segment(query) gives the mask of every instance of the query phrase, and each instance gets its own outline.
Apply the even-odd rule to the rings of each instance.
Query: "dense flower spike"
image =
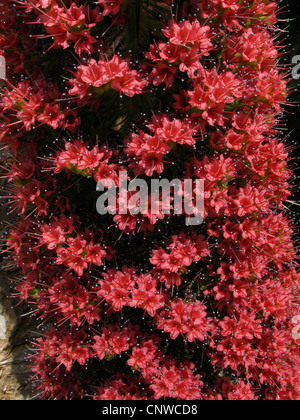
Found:
[[[300,284],[293,223],[285,209],[293,190],[289,150],[279,129],[288,95],[287,78],[278,65],[279,51],[276,10],[280,2],[268,0],[157,0],[132,2],[128,0],[32,0],[22,1],[8,0],[0,4],[0,53],[6,60],[6,80],[1,81],[0,128],[3,176],[6,180],[8,212],[14,217],[6,232],[7,267],[21,271],[13,293],[32,308],[31,314],[40,320],[40,336],[33,344],[30,362],[33,367],[33,384],[41,399],[113,399],[300,400]],[[128,191],[128,195],[116,194],[115,206],[108,200],[108,214],[97,214],[98,185],[105,190],[121,187],[124,172],[128,183],[138,177],[149,186],[152,180],[193,180],[193,192],[183,188],[170,191],[171,204],[167,212],[162,210],[167,197],[159,193],[157,213],[149,204],[135,212],[142,197],[134,203],[135,191]],[[177,205],[184,197],[200,195],[197,180],[204,180],[204,219],[201,225],[188,226],[185,220],[188,210],[176,214]]]

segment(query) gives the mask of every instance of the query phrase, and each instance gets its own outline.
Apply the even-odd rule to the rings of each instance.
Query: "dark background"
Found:
[[[286,121],[285,134],[289,134],[287,141],[287,145],[293,145],[294,149],[291,153],[291,165],[294,167],[295,179],[294,183],[295,189],[292,200],[296,201],[295,205],[291,206],[297,225],[297,235],[299,239],[300,213],[300,79],[296,80],[291,79],[289,86],[292,90],[290,94],[289,101],[292,106],[285,107],[286,111],[285,118]],[[300,54],[300,0],[282,0],[280,4],[282,11],[278,17],[281,21],[279,23],[280,28],[287,31],[286,35],[283,33],[280,38],[282,45],[286,45],[282,51],[281,62],[285,69],[292,71],[293,66],[292,61],[293,57]],[[300,69],[298,73],[300,76]]]

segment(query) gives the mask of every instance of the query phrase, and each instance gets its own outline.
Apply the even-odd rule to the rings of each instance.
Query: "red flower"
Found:
[[[163,161],[164,155],[170,152],[170,148],[164,139],[160,137],[157,132],[153,137],[142,132],[141,131],[140,136],[132,135],[132,141],[127,141],[125,152],[126,153],[131,156],[135,155],[138,159],[138,163],[133,163],[131,166],[135,168],[136,173],[144,173],[148,176],[152,176],[154,172],[162,173],[164,169]]]
[[[149,82],[141,77],[137,71],[129,69],[129,60],[124,60],[118,55],[114,55],[110,61],[99,60],[98,62],[92,58],[87,65],[80,65],[75,75],[75,79],[71,79],[70,83],[74,87],[68,91],[70,95],[78,95],[80,99],[90,95],[90,86],[98,88],[106,85],[108,89],[112,88],[130,97],[132,97],[137,94],[141,94]],[[105,92],[102,89],[99,93]]]
[[[127,363],[135,369],[149,369],[149,366],[151,366],[153,362],[153,358],[155,353],[156,347],[154,347],[154,352],[149,349],[149,346],[144,346],[140,348],[138,347],[133,347],[131,356]]]
[[[53,249],[57,248],[57,246],[63,243],[65,243],[65,236],[63,235],[63,231],[61,227],[60,226],[54,227],[46,225],[45,225],[41,228],[42,234],[42,238],[40,241],[41,244],[47,244],[48,249]]]
[[[80,170],[93,169],[99,166],[100,159],[101,160],[104,156],[104,154],[100,152],[97,146],[96,146],[90,151],[87,149],[82,149],[80,159],[76,166]]]
[[[210,163],[206,165],[205,164],[206,179],[210,180],[211,181],[218,181],[222,180],[227,177],[230,178],[235,172],[232,159],[231,158],[225,159],[223,155],[222,156],[221,154],[219,159],[215,159]]]
[[[94,45],[97,41],[94,37],[90,35],[90,32],[86,29],[85,29],[80,32],[76,32],[71,35],[71,41],[75,43],[74,44],[75,52],[80,56],[84,53],[82,52],[92,53],[94,49]]]
[[[141,79],[141,78],[136,70],[129,70],[119,77],[113,79],[111,86],[113,89],[125,94],[126,96],[131,97],[138,94],[142,94],[145,87],[148,86],[149,81]]]
[[[131,291],[132,299],[129,305],[133,307],[138,307],[147,311],[150,316],[154,317],[158,309],[163,307],[165,299],[163,295],[158,293],[156,280],[151,277],[151,275],[144,276],[140,276],[137,281],[137,288],[133,288]]]
[[[114,15],[118,14],[120,10],[122,4],[124,0],[97,0],[97,3],[101,5],[104,8],[102,13],[104,17],[105,16],[109,15],[111,13]]]
[[[6,238],[7,268],[22,270],[12,294],[24,301],[44,326],[32,357],[34,378],[41,399],[120,399],[299,400],[299,274],[297,270],[294,226],[285,210],[293,189],[289,152],[277,128],[288,93],[286,76],[278,66],[277,2],[270,0],[211,0],[131,2],[127,0],[71,1],[30,0],[21,2],[8,0],[0,5],[0,55],[6,59],[6,81],[1,83],[0,126],[3,177],[7,178],[7,211],[12,215]],[[171,194],[173,208],[163,213],[168,197],[159,194],[156,212],[140,199],[133,203],[133,190],[126,197],[119,194],[113,214],[95,214],[96,182],[108,187],[119,187],[119,174],[128,172],[128,182],[137,176],[150,184],[152,178],[204,181],[204,194],[198,181],[192,192],[182,188]],[[204,223],[200,226],[183,226],[189,209],[198,214],[196,195],[204,197]],[[191,202],[182,215],[176,212],[186,197]]]
[[[169,40],[172,44],[188,47],[196,44],[201,51],[203,55],[208,55],[208,52],[212,45],[208,36],[210,31],[210,26],[201,26],[197,19],[192,22],[184,21],[177,24],[174,20],[169,22],[169,27],[163,31],[164,34]]]
[[[40,114],[37,118],[38,121],[44,124],[48,124],[50,126],[54,129],[57,129],[60,124],[64,119],[64,115],[61,112],[60,106],[57,104],[48,104],[47,102],[44,109],[42,114]]]
[[[171,302],[171,311],[165,311],[164,314],[158,322],[158,327],[162,329],[166,332],[169,332],[171,339],[175,340],[180,335],[187,338],[190,343],[196,340],[204,341],[207,334],[211,329],[209,321],[206,318],[206,308],[198,302],[188,304],[178,299]]]
[[[150,76],[150,80],[153,85],[155,86],[159,86],[159,85],[164,83],[167,89],[173,85],[174,81],[174,77],[177,71],[177,67],[170,67],[170,66],[163,63],[157,63],[157,65],[153,70]]]
[[[104,258],[105,258],[107,254],[105,250],[98,244],[93,244],[91,243],[86,246],[85,251],[87,253],[86,258],[87,262],[90,263],[100,266],[102,265],[103,259]]]
[[[124,266],[124,272],[118,272],[114,270],[109,270],[107,274],[103,274],[104,280],[100,280],[100,288],[97,294],[99,297],[103,297],[106,302],[112,306],[115,311],[121,311],[124,306],[130,306],[130,293],[132,288],[135,284],[135,273],[133,269],[129,269]]]

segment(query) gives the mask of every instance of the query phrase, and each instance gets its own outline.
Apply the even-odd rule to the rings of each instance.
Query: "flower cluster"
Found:
[[[33,372],[32,385],[43,399],[111,399],[298,400],[300,395],[300,336],[299,275],[293,223],[286,205],[293,192],[293,174],[289,159],[289,149],[280,129],[288,94],[287,77],[278,64],[277,1],[265,0],[169,0],[132,2],[128,0],[93,1],[57,0],[8,0],[0,5],[0,51],[6,60],[7,79],[1,82],[0,124],[1,164],[8,194],[4,197],[12,220],[5,233],[7,267],[20,272],[14,287],[15,295],[31,307],[30,315],[39,318],[39,336],[32,346],[30,357]],[[135,192],[131,190],[125,198],[118,193],[114,213],[102,214],[97,213],[98,183],[106,188],[119,187],[122,172],[127,173],[126,183],[139,178],[148,185],[153,180],[193,180],[193,191],[172,189],[170,211],[162,211],[165,197],[158,192],[158,213],[149,205],[136,212]],[[187,209],[174,217],[172,211],[185,196],[199,196],[199,179],[204,181],[204,223],[192,226],[186,224]]]
[[[178,64],[180,72],[187,72],[190,78],[194,78],[194,73],[198,71],[202,66],[200,61],[203,56],[208,56],[210,51],[213,47],[211,40],[210,27],[202,25],[197,19],[190,23],[187,19],[178,23],[173,20],[171,20],[167,28],[163,30],[163,34],[167,38],[167,42],[160,41],[155,45],[151,43],[150,50],[145,57],[156,64],[150,76],[152,83],[156,86],[164,83],[166,87],[171,87],[174,82],[174,76],[176,76]]]
[[[208,245],[203,236],[198,236],[194,234],[191,237],[187,238],[183,232],[180,235],[172,237],[168,247],[168,253],[162,248],[152,251],[151,262],[156,267],[153,271],[159,280],[164,283],[167,288],[169,288],[175,285],[180,286],[182,280],[180,274],[186,273],[188,267],[211,254],[208,248]]]
[[[59,128],[74,132],[77,126],[81,124],[75,109],[71,110],[67,103],[62,107],[60,103],[60,94],[58,86],[55,82],[47,81],[43,75],[38,75],[35,69],[35,79],[34,83],[28,79],[19,82],[10,90],[4,93],[2,99],[2,107],[3,119],[1,137],[14,145],[18,140],[19,134],[24,130],[28,132],[36,126],[46,125],[55,130]],[[17,136],[14,134],[17,130]]]
[[[170,302],[171,309],[160,314],[158,327],[166,332],[170,333],[170,338],[175,340],[180,334],[190,342],[194,342],[197,339],[204,342],[210,327],[209,321],[206,318],[205,306],[200,303],[200,301],[194,302],[186,302],[182,300],[174,301]]]
[[[108,163],[114,152],[104,145],[100,148],[95,145],[91,151],[81,140],[68,141],[64,146],[64,150],[58,152],[54,164],[55,166],[54,173],[59,173],[62,171],[67,171],[75,173],[85,177],[93,177],[96,182],[100,182],[108,187],[114,185],[118,185],[119,178],[117,173],[120,169],[118,165]]]
[[[102,21],[103,17],[100,11],[100,7],[92,8],[83,5],[77,6],[73,1],[68,8],[61,2],[54,2],[50,0],[44,0],[40,1],[31,1],[27,2],[28,6],[27,11],[36,10],[36,19],[35,23],[40,23],[44,25],[45,30],[48,35],[39,35],[39,37],[44,37],[51,36],[53,39],[52,47],[56,49],[60,48],[67,49],[71,44],[76,53],[80,56],[84,53],[92,53],[97,46],[97,39],[91,35],[92,28]]]
[[[187,120],[185,121],[174,117],[171,119],[167,114],[153,116],[151,122],[147,127],[152,134],[148,134],[142,130],[137,134],[132,132],[130,139],[126,141],[125,153],[132,161],[129,166],[134,169],[136,176],[144,173],[150,178],[154,172],[160,174],[164,172],[164,161],[165,155],[169,154],[172,148],[174,148],[176,143],[182,145],[193,146],[196,142],[194,137],[198,131],[196,126],[191,125]]]
[[[104,280],[100,282],[100,286],[97,295],[108,303],[113,310],[122,312],[122,307],[129,306],[142,309],[152,317],[154,317],[157,310],[163,306],[165,300],[163,294],[159,293],[157,289],[157,281],[150,275],[145,275],[137,276],[135,272],[134,268],[129,269],[124,266],[121,271],[109,270],[107,273],[103,274]]]
[[[74,234],[75,226],[63,217],[60,221],[54,221],[52,225],[43,224],[40,229],[42,236],[39,242],[41,246],[47,245],[48,250],[54,250],[56,254],[55,264],[63,264],[71,270],[74,270],[78,276],[82,276],[85,269],[87,269],[89,264],[93,264],[101,266],[103,261],[107,254],[103,247],[98,243],[95,244],[92,237],[92,233],[86,230],[84,233]]]
[[[166,358],[159,355],[157,344],[151,340],[143,341],[139,347],[133,347],[131,358],[129,359],[128,364],[135,370],[140,371],[142,376],[146,383],[150,383],[150,388],[154,393],[154,399],[167,398],[177,399],[180,398],[187,400],[199,399],[201,397],[200,388],[202,384],[199,375],[194,375],[193,371],[195,367],[192,363],[186,362],[180,366],[171,358]]]
[[[96,93],[99,97],[111,89],[117,91],[121,94],[131,97],[142,93],[145,87],[148,86],[148,81],[141,77],[137,70],[130,68],[129,60],[123,60],[119,55],[114,55],[112,59],[108,61],[102,60],[97,61],[93,59],[91,59],[88,65],[80,65],[75,75],[75,79],[70,79],[70,83],[73,88],[69,90],[69,94],[78,96],[81,104],[84,103]]]

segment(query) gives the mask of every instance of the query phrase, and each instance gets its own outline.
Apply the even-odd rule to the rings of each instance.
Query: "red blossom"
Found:
[[[41,326],[31,361],[36,394],[42,399],[247,400],[298,400],[300,395],[299,364],[300,329],[299,298],[300,277],[296,260],[295,227],[288,214],[293,178],[290,149],[278,128],[288,96],[287,77],[279,63],[281,47],[278,43],[277,2],[270,0],[237,1],[233,0],[165,0],[133,3],[127,0],[70,1],[44,0],[17,1],[8,0],[0,4],[0,52],[6,61],[6,81],[1,82],[0,127],[2,166],[9,224],[3,231],[7,268],[18,274],[11,294],[25,302]],[[171,190],[171,207],[166,211],[167,198],[159,193],[157,213],[150,207],[151,193],[147,193],[148,205],[136,199],[133,191],[124,196],[119,192],[105,215],[97,214],[98,186],[120,188],[120,174],[125,171],[128,183],[138,177],[150,186],[152,179],[204,181],[204,193],[196,182],[192,192]],[[179,204],[200,194],[204,201],[203,223],[195,226],[184,224],[187,209],[177,215]],[[189,207],[198,215],[195,200]]]

